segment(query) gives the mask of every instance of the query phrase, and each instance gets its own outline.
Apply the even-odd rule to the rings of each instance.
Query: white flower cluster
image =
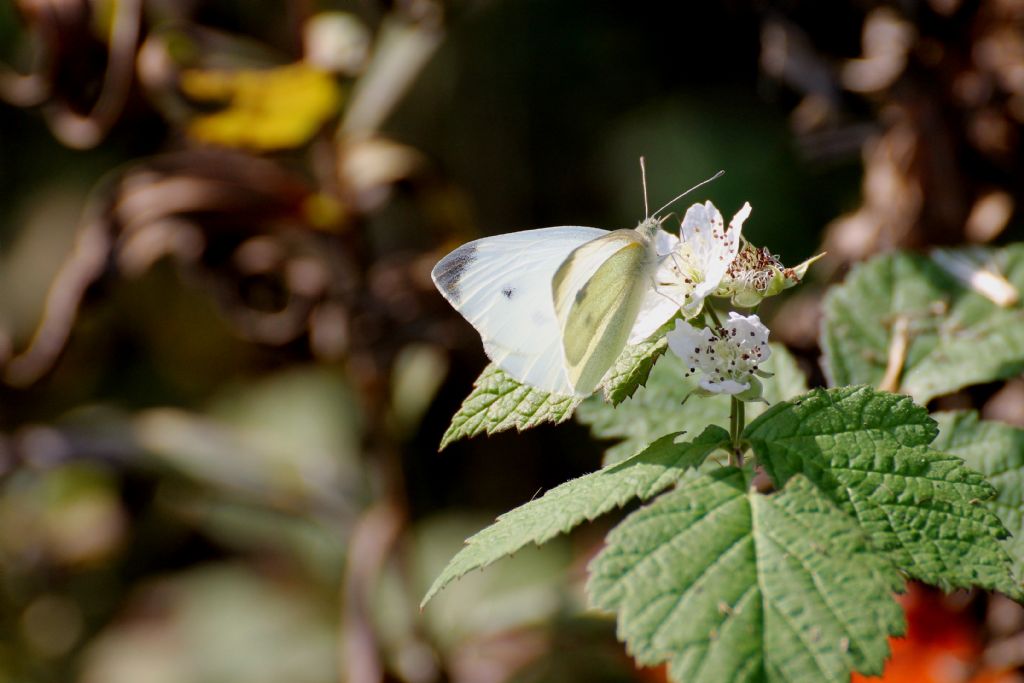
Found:
[[[654,294],[646,300],[631,342],[636,342],[652,333],[681,310],[684,317],[668,335],[669,348],[686,363],[690,374],[700,374],[699,387],[703,393],[726,393],[748,401],[760,398],[761,386],[755,375],[768,376],[759,367],[771,354],[767,342],[769,332],[756,315],[744,316],[732,311],[722,327],[696,327],[686,321],[695,319],[705,307],[705,300],[710,296],[727,297],[737,306],[751,307],[799,282],[814,258],[794,268],[786,268],[768,250],[755,248],[741,237],[742,226],[752,211],[746,202],[726,227],[721,212],[710,202],[691,206],[683,219],[678,236],[662,232],[655,236],[659,265],[655,278]]]
[[[691,206],[683,219],[678,236],[659,230],[655,237],[659,266],[655,276],[654,288],[646,299],[629,343],[637,343],[648,337],[680,311],[688,319],[697,316],[703,308],[705,299],[718,291],[740,249],[742,225],[751,212],[749,203],[745,204],[725,228],[722,215],[711,202]]]

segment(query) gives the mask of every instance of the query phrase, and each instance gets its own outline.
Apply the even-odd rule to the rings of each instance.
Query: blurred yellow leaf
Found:
[[[331,74],[300,63],[263,70],[187,70],[181,76],[181,89],[188,97],[201,102],[227,102],[226,108],[216,112],[195,117],[189,125],[188,132],[195,139],[206,144],[262,150],[282,149],[302,146],[338,111],[341,101],[341,91]]]

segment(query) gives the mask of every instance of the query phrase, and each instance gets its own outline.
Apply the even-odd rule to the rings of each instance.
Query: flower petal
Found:
[[[669,254],[676,249],[680,241],[679,237],[664,230],[659,229],[654,236],[656,252],[659,257],[663,257]]]
[[[745,202],[743,206],[734,216],[730,222],[728,232],[730,239],[733,239],[738,247],[740,236],[744,222],[749,216],[752,210],[749,202]]]
[[[733,380],[723,380],[716,382],[707,377],[700,379],[699,386],[702,388],[713,393],[734,395],[742,393],[750,388],[750,383],[740,383]]]
[[[744,316],[732,311],[729,315],[729,319],[725,322],[724,326],[736,340],[737,344],[744,348],[763,347],[762,361],[770,356],[770,348],[767,344],[770,330],[760,322],[759,316],[755,314]]]
[[[628,344],[637,344],[645,340],[673,317],[680,309],[680,305],[668,294],[662,292],[655,288],[650,288],[645,294],[638,316],[631,329]]]
[[[711,231],[711,216],[709,212],[709,208],[717,214],[718,212],[709,201],[706,205],[698,204],[693,204],[687,211],[681,224],[680,233],[680,238],[686,242],[690,242]]]
[[[701,365],[703,349],[706,347],[712,332],[705,328],[696,328],[683,320],[678,320],[674,328],[668,332],[666,336],[670,350],[688,364],[695,367]]]

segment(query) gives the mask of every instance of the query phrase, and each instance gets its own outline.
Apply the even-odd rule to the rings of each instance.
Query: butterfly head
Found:
[[[667,219],[667,216],[663,217],[649,217],[644,219],[637,225],[636,230],[638,232],[646,239],[653,239],[653,238],[661,228],[662,223]]]

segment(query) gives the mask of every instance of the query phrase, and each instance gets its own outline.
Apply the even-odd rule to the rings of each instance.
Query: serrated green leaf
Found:
[[[683,402],[696,387],[695,378],[686,378],[682,362],[673,354],[667,354],[651,372],[644,390],[615,407],[594,397],[584,402],[577,411],[579,421],[589,426],[592,434],[597,438],[622,440],[605,452],[605,464],[620,461],[640,451],[649,443],[667,432],[687,431],[697,433],[708,424],[727,425],[730,408],[729,396],[703,397],[695,395]],[[775,377],[764,381],[764,398],[771,404],[803,393],[807,390],[805,378],[795,360],[782,345],[772,344],[772,357],[762,368],[775,373]],[[764,410],[764,404],[747,404],[748,417],[754,417]]]
[[[832,289],[825,300],[822,336],[825,369],[832,385],[867,384],[877,387],[885,375],[895,331],[902,326],[908,343],[898,388],[922,403],[966,386],[1009,377],[1024,370],[1024,310],[1019,305],[1004,309],[954,279],[926,256],[910,253],[896,253],[880,256],[852,270],[845,283]],[[994,255],[1004,276],[1020,291],[1024,286],[1024,245],[1014,245]]]
[[[932,447],[961,457],[969,467],[983,473],[996,490],[996,497],[984,502],[1000,519],[1012,535],[1002,542],[1011,559],[1018,584],[1024,579],[1024,430],[1000,423],[980,420],[976,412],[935,413],[939,428],[939,435],[933,443]]]
[[[548,422],[558,424],[570,418],[582,399],[576,397],[555,395],[521,384],[495,365],[489,364],[475,382],[473,389],[453,418],[441,441],[440,451],[456,440],[478,435],[482,433],[491,434],[511,429],[521,431]]]
[[[618,612],[618,634],[640,664],[653,665],[668,661],[675,681],[799,683],[848,682],[851,670],[879,674],[888,653],[887,636],[902,633],[902,612],[890,594],[903,584],[893,568],[871,549],[859,528],[802,477],[794,477],[783,491],[766,496],[749,489],[744,473],[732,467],[689,480],[630,515],[608,537],[606,547],[591,564],[588,591],[596,607]]]
[[[626,503],[635,498],[646,499],[666,489],[685,475],[687,471],[700,465],[710,453],[728,444],[730,435],[719,427],[709,426],[697,439],[677,443],[678,434],[668,434],[631,459],[567,482],[549,491],[543,496],[500,516],[495,523],[468,539],[465,546],[450,562],[423,598],[423,605],[451,581],[475,569],[480,569],[532,543],[539,544]]]
[[[603,379],[601,387],[605,400],[613,405],[617,405],[634,394],[639,387],[645,385],[656,362],[667,349],[666,332],[675,325],[675,318],[661,328],[645,341],[635,345],[627,346],[614,365]]]
[[[520,383],[493,364],[489,364],[475,382],[473,390],[460,407],[442,438],[439,450],[460,439],[476,436],[482,433],[491,434],[512,429],[522,431],[547,422],[557,424],[571,418],[582,398],[552,394]],[[601,389],[607,400],[617,404],[632,395],[645,382],[659,356],[663,354],[667,346],[664,334],[671,328],[667,324],[642,343],[626,347],[602,382]]]
[[[876,391],[868,387],[846,387],[832,390],[816,389],[802,397],[772,407],[747,427],[745,434],[760,462],[779,486],[798,474],[803,474],[860,523],[874,545],[909,575],[945,589],[976,585],[1013,594],[1017,592],[1008,557],[999,540],[1007,535],[998,518],[981,503],[995,494],[982,475],[966,467],[960,458],[928,447],[938,430],[927,412],[906,396]]]

